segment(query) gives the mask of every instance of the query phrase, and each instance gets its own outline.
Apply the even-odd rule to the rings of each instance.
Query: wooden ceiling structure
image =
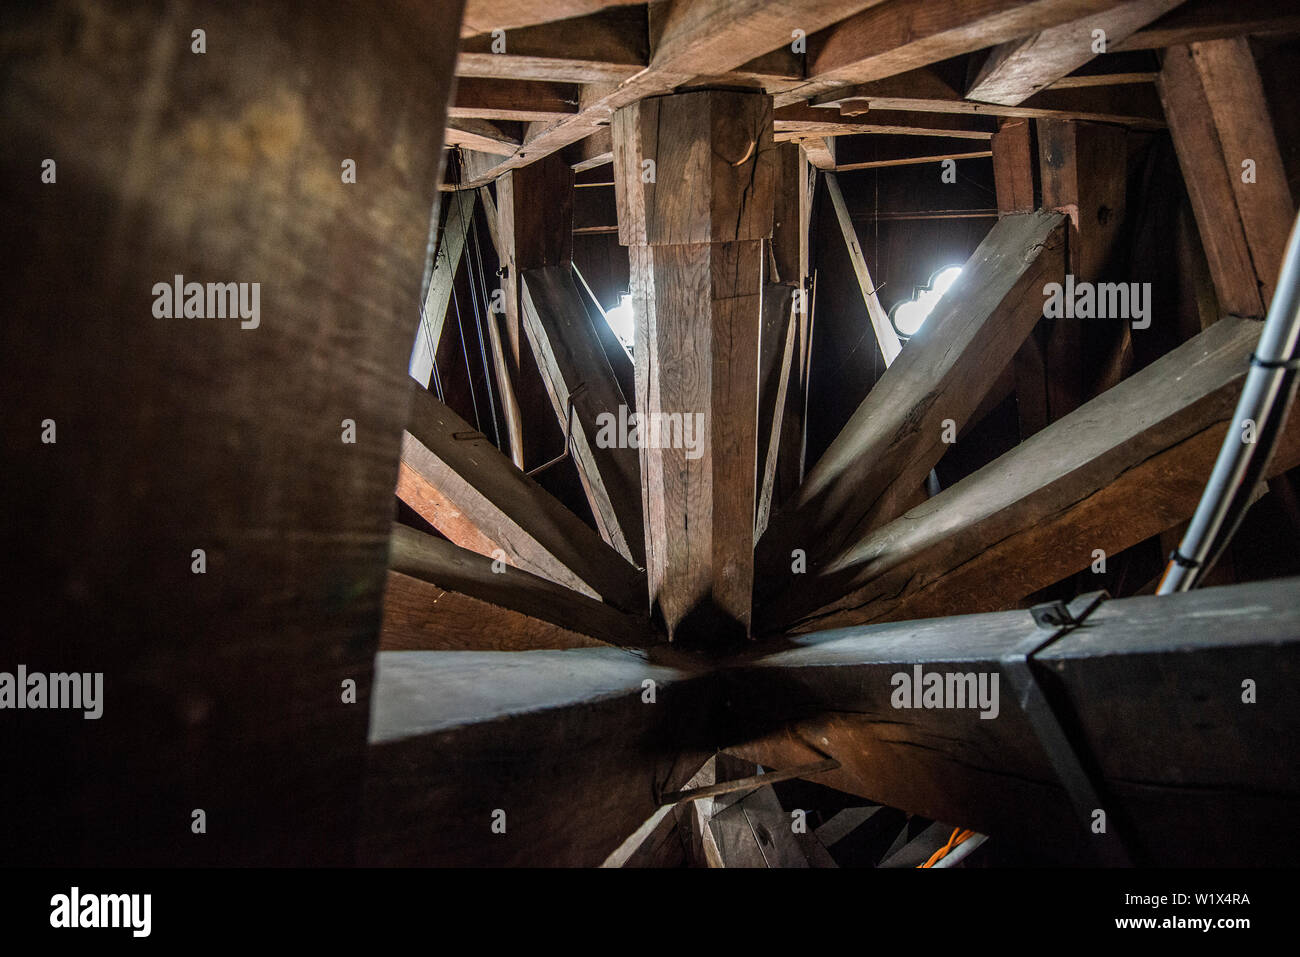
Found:
[[[5,299],[44,324],[5,324],[0,354],[19,357],[13,433],[57,420],[57,445],[14,444],[5,545],[27,558],[8,582],[16,661],[107,674],[110,703],[90,745],[79,726],[7,727],[5,745],[40,773],[6,793],[4,850],[12,861],[576,865],[626,862],[661,821],[696,843],[693,859],[725,864],[702,814],[664,814],[738,761],[980,832],[1041,862],[1106,861],[1116,834],[1134,864],[1251,864],[1294,860],[1300,767],[1275,749],[1300,727],[1300,630],[1293,579],[1088,604],[1086,620],[1045,631],[1026,610],[1028,598],[1188,519],[1228,429],[1296,208],[1248,36],[1300,33],[1300,12],[1257,0],[676,0],[630,5],[593,0],[383,0],[359,22],[346,3],[318,3],[306,34],[278,7],[223,3],[205,18],[209,53],[189,53],[190,23],[115,12],[98,19],[66,0],[13,29],[14,84],[5,91],[8,183],[57,156],[59,184],[18,193],[4,229]],[[1125,227],[1125,137],[1169,130],[1214,288],[1198,333],[1139,369],[1128,324],[1108,327],[1103,362],[1084,363],[1085,320],[1042,318],[1047,283],[1102,280]],[[999,216],[921,332],[901,346],[879,302],[836,176],[875,165],[934,164],[991,156]],[[853,267],[887,370],[816,462],[804,455],[814,325],[820,309],[811,268],[810,225],[817,183],[828,189]],[[496,443],[435,395],[435,366],[471,221],[487,221],[503,290],[482,346],[506,427]],[[612,177],[637,329],[631,357],[611,336],[573,264],[575,174]],[[176,274],[264,283],[261,329],[149,318],[144,290]],[[917,667],[1006,675],[1001,715],[891,707],[891,675]],[[927,476],[1008,387],[1017,395],[1022,442],[953,485],[927,494]],[[1010,674],[1037,635],[1032,671],[1114,827],[1103,838]],[[592,519],[588,524],[533,476],[559,432]],[[620,412],[660,417],[675,442],[607,441]],[[888,157],[837,164],[841,137],[890,136]],[[1300,465],[1300,425],[1285,430],[1269,477]],[[393,488],[426,530],[393,522]],[[103,70],[104,46],[147,69]],[[1259,682],[1259,704],[1242,705],[1242,679]],[[356,159],[356,183],[337,182],[343,159]],[[200,807],[210,823],[206,838],[188,826]],[[191,574],[192,549],[205,549],[207,571]]]

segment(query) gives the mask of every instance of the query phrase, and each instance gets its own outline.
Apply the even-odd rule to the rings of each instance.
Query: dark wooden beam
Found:
[[[1096,548],[1111,556],[1192,516],[1227,429],[1261,326],[1250,320],[1225,319],[888,526],[861,538],[825,567],[823,575],[796,582],[771,612],[774,621],[797,622],[800,630],[933,615],[998,610],[1093,564]],[[1300,429],[1293,420],[1269,473],[1276,474],[1300,462]],[[831,596],[815,613],[807,611]]]
[[[641,457],[644,478],[646,559],[652,605],[672,636],[684,625],[713,640],[733,631],[748,635],[752,598],[762,241],[772,234],[775,163],[770,98],[760,93],[701,91],[644,101],[619,111],[614,118],[615,177],[621,242],[629,246],[636,327],[637,411],[645,417]]]
[[[6,63],[0,126],[3,203],[0,286],[10,319],[0,326],[0,364],[7,387],[1,543],[10,557],[3,580],[5,668],[24,662],[32,671],[102,673],[102,714],[4,711],[0,748],[15,770],[0,793],[0,859],[13,866],[338,866],[352,864],[396,470],[431,215],[437,215],[440,154],[461,3],[378,2],[365,7],[324,0],[304,6],[216,4],[192,18],[180,9],[50,3],[6,9]],[[210,318],[162,315],[177,277],[188,283],[243,283],[245,317],[228,306]],[[209,54],[191,54],[191,28],[205,28]],[[43,157],[57,160],[57,182],[38,182]],[[191,832],[196,808],[206,812],[206,834]],[[51,445],[40,440],[46,418],[58,428]],[[343,180],[344,160],[355,161],[356,183]]]
[[[1257,34],[1300,32],[1300,12],[1274,0],[1189,0],[1185,4],[1165,15],[1147,27],[1138,31],[1112,49],[1118,51],[1161,49],[1198,42]]]
[[[360,858],[365,865],[598,866],[656,812],[658,794],[682,787],[713,748],[693,744],[707,720],[707,687],[682,667],[653,663],[619,648],[578,648],[561,651],[489,652],[383,652],[377,657],[375,706],[370,732]]]
[[[974,80],[966,91],[966,97],[970,100],[1016,106],[1064,77],[1180,4],[1183,0],[1128,0],[1123,3],[998,45],[988,55]],[[1095,36],[1097,29],[1103,32],[1104,48],[1098,51]]]
[[[995,128],[995,121],[989,117],[957,115],[919,111],[875,110],[860,115],[846,116],[832,108],[817,108],[796,104],[778,109],[774,114],[774,138],[782,140],[866,134],[938,136],[988,141]]]
[[[589,84],[619,82],[636,74],[647,66],[649,51],[646,12],[643,6],[627,5],[599,11],[576,19],[560,19],[506,32],[504,37],[485,34],[462,40],[455,70],[459,76],[466,76]]]
[[[520,278],[524,325],[552,405],[561,426],[571,433],[568,452],[573,458],[602,538],[626,559],[642,567],[646,562],[641,509],[642,484],[637,451],[620,441],[616,427],[607,427],[607,416],[615,423],[626,422],[634,409],[622,393],[568,266],[552,266],[525,271]]]
[[[490,441],[425,390],[413,385],[411,411],[403,441],[397,495],[454,543],[584,593],[630,612],[645,609],[645,579],[594,531],[510,462]]]
[[[380,651],[453,650],[508,651],[612,645],[640,647],[652,642],[645,615],[628,615],[581,593],[444,540],[401,525],[393,525],[380,645]]]
[[[1062,278],[1064,251],[1063,216],[1041,212],[1004,217],[997,224],[964,265],[962,274],[936,306],[926,323],[867,396],[806,478],[796,495],[774,519],[759,545],[760,570],[772,587],[788,582],[793,589],[803,580],[792,569],[792,551],[803,550],[810,570],[818,567],[858,530],[893,519],[947,449],[944,437],[946,419],[959,431],[997,378],[989,371],[1004,369],[1042,313],[1044,284]]]
[[[1300,699],[1289,691],[1300,675],[1300,618],[1294,598],[1300,580],[1292,579],[1216,588],[1160,598],[1144,597],[1103,602],[1082,624],[1036,655],[1033,667],[1050,707],[1063,715],[1070,745],[1094,771],[1109,834],[1124,837],[1134,864],[1147,865],[1285,866],[1300,850],[1295,832],[1280,835],[1276,822],[1300,796],[1300,772],[1294,762],[1259,760],[1300,731]],[[830,756],[842,767],[817,775],[816,782],[927,817],[971,827],[1037,861],[1076,864],[1098,861],[1093,808],[1075,809],[1008,682],[1002,660],[1033,635],[1042,642],[1052,637],[1023,610],[845,629],[797,640],[790,650],[737,662],[727,669],[725,691],[735,720],[726,749],[769,767],[788,767]],[[895,708],[899,673],[913,679],[917,669],[928,674],[1000,681],[997,718],[981,718],[981,708]],[[1243,680],[1254,681],[1259,704],[1243,704]],[[1232,828],[1207,828],[1205,821],[1230,821]]]
[[[487,120],[471,118],[449,119],[445,133],[445,143],[488,154],[499,155],[512,155],[518,148],[522,139],[518,123],[497,123]]]
[[[490,33],[495,30],[507,31],[507,39],[518,28],[560,20],[587,16],[607,8],[620,6],[625,0],[552,0],[543,6],[529,0],[467,0],[459,35],[467,37]]]
[[[471,118],[520,122],[555,121],[578,112],[578,87],[568,84],[517,79],[503,79],[472,77],[459,77],[456,84],[456,98],[447,115],[455,119]]]
[[[1116,5],[1118,0],[1042,0],[1028,3],[1018,0],[896,0],[871,7],[809,38],[807,80],[777,97],[778,106],[807,99],[837,88],[882,79],[1034,33]]]

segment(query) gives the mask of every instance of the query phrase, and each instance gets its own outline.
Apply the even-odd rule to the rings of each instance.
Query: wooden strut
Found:
[[[829,771],[838,770],[841,766],[839,761],[831,758],[820,761],[801,765],[786,770],[754,775],[688,790],[675,792],[659,799],[660,807],[666,807],[739,791],[746,791],[796,778],[805,777]]]

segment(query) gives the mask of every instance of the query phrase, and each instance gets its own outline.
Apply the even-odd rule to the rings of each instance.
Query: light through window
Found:
[[[928,287],[917,291],[915,298],[897,304],[893,310],[891,318],[897,331],[901,336],[910,337],[918,332],[937,303],[961,273],[961,266],[954,265],[943,268],[933,275]]]

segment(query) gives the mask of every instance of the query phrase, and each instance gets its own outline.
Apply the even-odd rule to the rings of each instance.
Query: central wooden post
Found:
[[[646,558],[652,613],[661,616],[671,638],[704,633],[707,640],[749,632],[752,602],[759,346],[763,280],[762,240],[772,233],[774,168],[771,97],[750,92],[701,90],[641,101],[614,113],[613,140],[620,241],[628,246],[636,327],[635,351],[636,395],[643,481]]]

